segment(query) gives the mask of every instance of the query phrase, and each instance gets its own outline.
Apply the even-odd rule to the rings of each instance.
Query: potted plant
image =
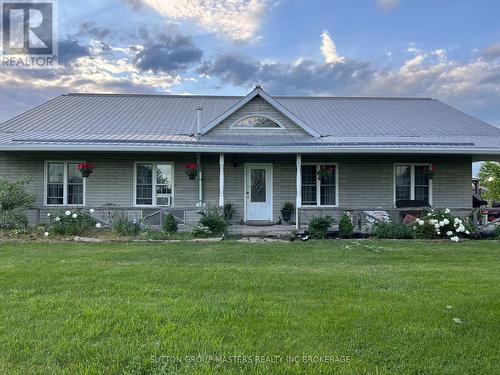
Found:
[[[82,175],[82,177],[86,178],[94,171],[92,170],[96,167],[92,164],[88,163],[79,163],[77,167],[77,168],[80,172]]]
[[[198,167],[196,163],[190,163],[185,166],[186,170],[185,171],[186,174],[190,180],[194,180],[198,174]]]
[[[433,164],[431,164],[430,168],[426,170],[425,175],[428,180],[432,180],[437,169],[437,166]]]
[[[282,217],[285,222],[289,222],[291,218],[291,215],[294,210],[294,205],[290,202],[285,202],[281,210]]]
[[[319,180],[321,180],[321,178],[329,177],[332,175],[334,167],[330,166],[320,166],[320,168],[317,173],[318,179]]]

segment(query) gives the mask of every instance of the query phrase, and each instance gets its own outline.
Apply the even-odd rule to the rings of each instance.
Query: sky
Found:
[[[398,96],[420,96],[436,98],[494,125],[500,126],[500,2],[491,0],[342,0],[277,0],[58,0],[59,67],[49,70],[10,70],[0,67],[0,122],[61,94],[72,92],[201,94],[224,95],[245,95],[258,83],[271,95]]]

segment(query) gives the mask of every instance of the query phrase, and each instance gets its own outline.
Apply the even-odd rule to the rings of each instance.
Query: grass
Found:
[[[312,241],[299,243],[246,244],[231,242],[204,244],[191,243],[149,244],[0,243],[0,373],[17,374],[124,374],[293,374],[321,373],[348,374],[493,374],[500,372],[500,243],[495,241],[464,242],[459,244],[417,241]],[[302,355],[319,356],[314,360],[303,360]],[[320,358],[334,363],[317,363]]]

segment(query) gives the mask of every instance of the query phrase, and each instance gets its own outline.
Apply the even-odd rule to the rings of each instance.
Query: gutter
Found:
[[[0,151],[50,151],[55,152],[60,151],[79,152],[83,151],[88,152],[98,151],[105,152],[115,152],[119,151],[128,152],[168,152],[191,153],[201,152],[208,153],[241,153],[278,154],[301,153],[310,154],[333,153],[344,154],[363,153],[386,154],[390,153],[399,154],[454,154],[477,155],[493,155],[500,156],[500,148],[477,148],[473,149],[469,148],[452,147],[436,148],[378,148],[374,147],[352,148],[332,147],[334,146],[322,147],[313,147],[309,146],[297,147],[291,146],[281,147],[277,146],[272,148],[266,147],[244,146],[236,147],[228,145],[204,146],[180,145],[164,145],[160,146],[152,145],[133,145],[129,144],[125,145],[83,145],[39,144],[35,145],[23,144],[17,144],[15,145],[0,145]]]

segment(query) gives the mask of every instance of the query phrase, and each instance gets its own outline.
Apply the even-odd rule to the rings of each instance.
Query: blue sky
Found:
[[[286,0],[95,0],[81,1],[59,0],[59,32],[61,64],[53,71],[10,71],[0,68],[0,121],[26,110],[57,95],[68,92],[135,92],[213,94],[220,95],[228,94],[245,95],[257,82],[272,94],[301,95],[356,95],[423,96],[437,98],[492,124],[500,125],[500,24],[498,20],[500,5],[499,1],[389,0],[314,1]]]

